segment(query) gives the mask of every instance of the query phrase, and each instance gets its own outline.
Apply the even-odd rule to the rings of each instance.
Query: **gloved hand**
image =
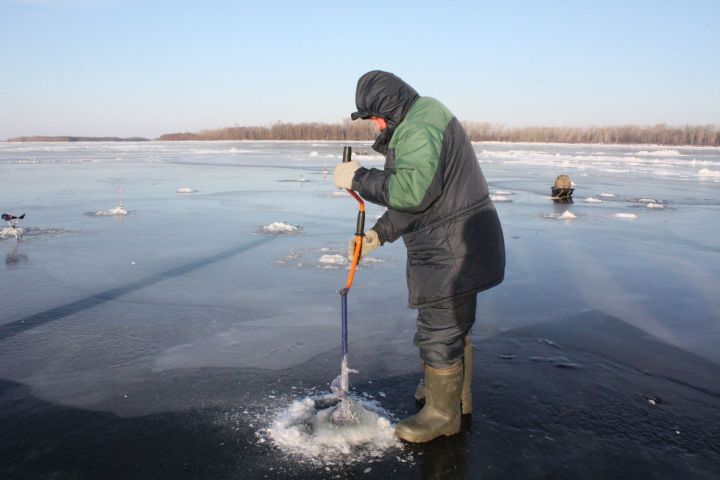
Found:
[[[372,229],[364,233],[365,234],[363,238],[362,247],[360,255],[360,259],[364,258],[363,257],[376,249],[381,246],[380,240],[378,235],[375,230]],[[348,257],[352,260],[354,253],[356,244],[357,236],[353,236],[349,242],[348,249]]]
[[[355,171],[361,167],[358,161],[353,160],[346,163],[340,163],[334,168],[333,177],[334,184],[336,188],[351,189],[352,187],[352,182]]]

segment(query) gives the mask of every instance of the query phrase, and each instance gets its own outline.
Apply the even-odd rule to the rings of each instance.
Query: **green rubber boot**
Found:
[[[448,368],[438,369],[426,365],[424,369],[425,373],[425,405],[416,415],[398,422],[395,433],[398,438],[411,442],[418,443],[427,442],[443,435],[448,436],[458,433],[461,429],[461,414],[460,401],[463,382],[463,367],[461,361]]]
[[[473,353],[471,337],[468,335],[464,340],[463,373],[463,383],[461,399],[462,415],[471,414],[472,410],[472,397],[471,386],[473,367]],[[417,402],[422,403],[425,401],[425,387],[424,382],[422,379],[416,388],[415,397]]]

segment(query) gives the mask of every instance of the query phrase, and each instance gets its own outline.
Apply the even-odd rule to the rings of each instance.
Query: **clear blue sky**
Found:
[[[514,125],[705,124],[720,124],[720,1],[465,1],[256,1],[0,0],[0,139],[21,135],[106,135],[154,137],[164,133],[241,125],[264,125],[279,121],[340,121],[353,111],[356,79],[370,69],[384,69],[400,75],[422,94],[439,98],[461,119]]]

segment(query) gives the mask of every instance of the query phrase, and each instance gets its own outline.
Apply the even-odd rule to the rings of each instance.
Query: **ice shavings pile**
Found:
[[[698,176],[703,177],[715,177],[720,178],[720,171],[718,170],[713,170],[705,168],[704,168],[700,170],[699,169]]]
[[[603,203],[603,200],[592,197],[588,197],[583,200],[583,201],[587,203]]]
[[[307,397],[292,402],[290,406],[278,412],[268,427],[257,432],[260,438],[269,440],[276,447],[285,453],[296,457],[300,460],[319,465],[348,464],[358,462],[365,462],[382,457],[389,449],[402,449],[401,444],[394,435],[394,427],[390,420],[390,415],[375,402],[350,395],[347,399],[357,422],[338,424],[332,421],[332,413],[335,407],[316,410],[315,401],[324,397]]]
[[[335,247],[316,247],[312,248],[291,249],[285,256],[274,261],[275,265],[286,267],[303,268],[316,268],[326,270],[333,270],[349,268],[350,259],[348,259],[345,249],[341,250]],[[382,268],[387,262],[385,259],[367,256],[359,263],[359,268]]]
[[[659,150],[644,150],[637,152],[637,155],[648,156],[669,156],[678,157],[683,156],[679,151],[675,150],[665,149]]]
[[[181,187],[176,190],[177,193],[194,193],[196,190],[186,186],[182,187]]]
[[[500,203],[505,203],[513,201],[511,200],[506,196],[504,195],[495,194],[491,194],[490,197],[493,202]]]
[[[557,213],[553,213],[543,214],[540,216],[543,218],[549,219],[566,220],[570,220],[575,219],[578,217],[577,216],[568,210],[566,210],[561,214]]]
[[[302,227],[298,225],[295,225],[284,222],[274,222],[260,227],[259,232],[264,234],[275,235],[292,235],[297,234],[302,232]]]
[[[649,198],[639,198],[636,202],[640,204],[643,204],[646,208],[653,209],[661,209],[665,208],[664,202]]]
[[[120,205],[117,207],[105,210],[100,210],[91,214],[97,216],[121,216],[128,215],[128,211],[126,210],[124,206]]]
[[[318,259],[318,263],[325,266],[344,266],[347,262],[347,258],[342,255],[338,254],[324,254]]]
[[[637,215],[632,213],[617,213],[613,215],[615,218],[624,219],[633,219],[637,218]]]

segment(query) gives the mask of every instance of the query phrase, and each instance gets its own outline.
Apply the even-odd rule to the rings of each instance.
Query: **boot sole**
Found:
[[[435,439],[441,436],[451,436],[461,432],[461,420],[459,415],[449,425],[437,432],[425,435],[416,435],[410,432],[400,433],[396,430],[395,435],[399,438],[408,442],[415,443],[425,443]]]

